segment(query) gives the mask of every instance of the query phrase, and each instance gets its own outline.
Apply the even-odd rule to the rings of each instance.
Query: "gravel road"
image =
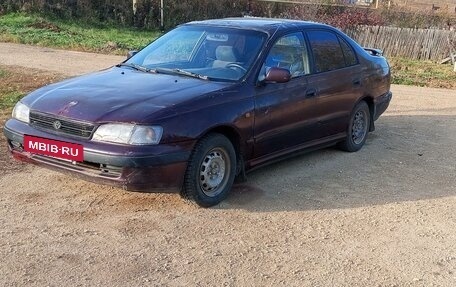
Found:
[[[400,86],[393,86],[394,98],[389,110],[377,122],[377,130],[369,136],[366,146],[359,152],[351,154],[329,148],[268,166],[249,174],[248,182],[235,187],[230,197],[216,208],[202,209],[187,205],[178,195],[131,193],[119,189],[92,184],[34,166],[26,166],[14,172],[5,172],[9,167],[0,167],[0,285],[5,286],[413,286],[456,286],[456,178],[455,174],[456,134],[456,91]],[[0,43],[0,64],[36,68],[68,75],[73,75],[110,66],[121,61],[122,57],[63,51],[19,45]]]

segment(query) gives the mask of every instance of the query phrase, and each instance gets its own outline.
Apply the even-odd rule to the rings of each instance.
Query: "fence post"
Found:
[[[164,0],[161,0],[160,5],[160,29],[163,33],[164,31]]]
[[[137,9],[137,0],[132,0],[132,6],[133,14],[136,15]]]

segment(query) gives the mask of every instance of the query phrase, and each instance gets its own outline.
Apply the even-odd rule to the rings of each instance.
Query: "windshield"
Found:
[[[195,26],[181,26],[169,32],[150,44],[126,62],[132,66],[143,67],[148,71],[160,73],[174,73],[185,76],[197,77],[201,79],[216,80],[235,81],[243,78],[252,65],[258,54],[267,36],[263,33],[255,31],[215,27]]]

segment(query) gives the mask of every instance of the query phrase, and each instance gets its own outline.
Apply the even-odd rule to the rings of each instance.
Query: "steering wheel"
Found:
[[[244,67],[239,64],[235,63],[230,63],[225,66],[228,68],[236,68],[240,70],[245,73],[248,71],[244,68]]]

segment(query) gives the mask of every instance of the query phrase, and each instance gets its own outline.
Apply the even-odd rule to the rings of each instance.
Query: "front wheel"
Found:
[[[350,152],[355,152],[361,149],[365,142],[369,131],[370,123],[371,119],[369,107],[365,101],[362,101],[357,104],[353,110],[351,115],[347,133],[347,136],[345,140],[338,145],[342,150]]]
[[[216,205],[226,198],[233,184],[236,171],[236,154],[233,146],[229,139],[220,134],[210,134],[203,138],[196,144],[189,161],[185,175],[183,188],[181,192],[181,196],[203,207],[208,207]]]

